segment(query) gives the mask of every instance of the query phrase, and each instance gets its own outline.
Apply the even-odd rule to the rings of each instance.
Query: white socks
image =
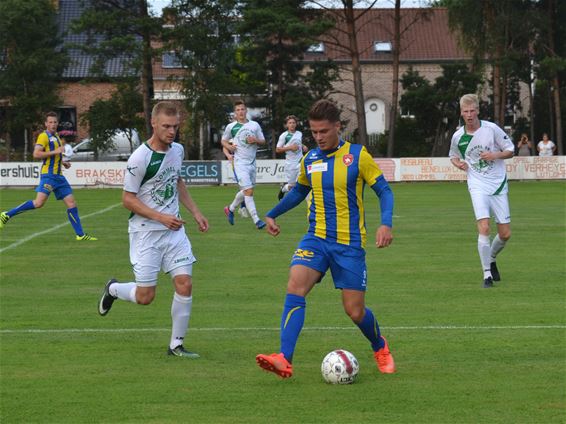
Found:
[[[484,275],[484,279],[491,277],[491,269],[490,265],[491,261],[491,253],[490,240],[489,236],[480,234],[478,236],[478,251],[480,258]]]
[[[286,184],[285,184],[281,190],[284,193],[286,193],[290,191],[290,188],[288,183]]]
[[[256,209],[255,203],[253,197],[254,196],[245,196],[244,198],[246,206],[247,209],[255,224],[256,223],[260,220],[259,219]]]
[[[173,299],[171,310],[172,324],[172,331],[170,343],[170,348],[173,349],[178,346],[183,344],[184,339],[187,332],[192,306],[192,296],[186,297],[175,292]]]
[[[496,257],[501,250],[505,247],[506,241],[500,239],[499,234],[497,234],[494,238],[491,245],[490,252],[491,262],[495,262],[496,261]]]
[[[119,298],[119,299],[136,303],[136,282],[130,282],[128,283],[114,283],[109,286],[109,293],[113,296]]]
[[[238,191],[235,196],[234,200],[232,202],[229,206],[230,211],[234,212],[240,205],[244,199],[245,196],[244,195],[243,191]]]

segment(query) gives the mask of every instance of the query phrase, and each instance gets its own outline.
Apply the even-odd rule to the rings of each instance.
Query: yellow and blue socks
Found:
[[[71,208],[67,209],[68,218],[76,234],[81,237],[85,234],[84,233],[80,220],[77,207],[73,207],[75,208]]]
[[[16,215],[26,211],[35,209],[35,206],[32,200],[29,200],[12,209],[5,213],[10,217],[10,218]]]
[[[365,310],[365,314],[361,322],[355,324],[360,328],[360,329],[366,338],[370,341],[372,349],[375,352],[384,347],[385,343],[381,336],[379,326],[377,320],[370,309],[366,307]]]
[[[280,350],[283,354],[287,361],[292,362],[292,359],[298,338],[304,324],[305,317],[306,301],[304,297],[292,294],[287,294],[285,300],[284,308],[281,321],[281,331],[280,340],[281,346]]]

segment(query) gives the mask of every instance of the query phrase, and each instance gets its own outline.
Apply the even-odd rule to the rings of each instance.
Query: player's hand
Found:
[[[256,137],[252,136],[248,136],[247,138],[246,136],[246,142],[249,144],[257,144],[258,139]]]
[[[480,159],[488,161],[493,161],[497,159],[497,156],[495,152],[483,151],[485,152],[481,152],[479,156],[480,158]]]
[[[289,145],[289,149],[293,151],[297,151],[299,150],[299,146],[295,144],[294,144],[290,146]]]
[[[279,235],[280,231],[280,227],[278,226],[273,218],[267,217],[265,219],[267,231],[270,235],[275,236]]]
[[[390,227],[385,225],[382,225],[377,229],[376,234],[376,246],[379,248],[383,248],[387,247],[391,244],[393,240],[392,231]]]
[[[71,167],[71,163],[67,161],[63,161],[62,164],[66,169],[70,168]]]
[[[466,171],[467,171],[468,167],[468,166],[467,162],[463,161],[459,161],[455,166],[461,170]]]
[[[169,229],[172,230],[176,231],[180,229],[181,229],[185,222],[184,220],[176,216],[168,214],[162,214],[160,217],[159,221]]]
[[[200,213],[194,216],[194,217],[199,229],[199,231],[204,232],[208,231],[209,227],[208,221],[206,217],[205,217]]]

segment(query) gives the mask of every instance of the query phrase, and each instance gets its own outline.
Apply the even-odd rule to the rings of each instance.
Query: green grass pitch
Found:
[[[281,235],[274,239],[237,215],[235,227],[228,226],[222,208],[231,200],[236,187],[193,187],[191,193],[210,222],[210,232],[201,235],[187,213],[187,229],[198,261],[194,267],[194,304],[186,346],[203,357],[196,361],[165,356],[170,332],[170,307],[173,290],[168,276],[161,276],[154,304],[142,306],[118,302],[106,318],[97,315],[97,303],[104,284],[111,277],[130,282],[132,275],[128,258],[127,211],[120,206],[120,189],[83,189],[74,191],[86,231],[99,237],[99,242],[76,243],[62,203],[51,199],[43,209],[13,218],[0,233],[0,422],[5,423],[174,423],[562,423],[566,421],[566,325],[565,182],[510,182],[513,237],[497,261],[503,278],[493,289],[483,289],[472,209],[465,183],[393,184],[396,199],[393,246],[379,250],[373,247],[379,205],[372,191],[366,190],[366,211],[369,224],[367,304],[374,310],[394,355],[399,372],[391,376],[378,373],[368,343],[342,310],[339,296],[328,276],[308,297],[305,328],[298,341],[292,379],[282,380],[257,368],[254,355],[279,349],[279,324],[290,257],[306,226],[306,211],[302,205],[280,218]],[[350,386],[334,386],[323,383],[319,366],[326,353],[339,347],[353,352],[361,363],[358,381]],[[35,196],[33,190],[0,190],[0,208],[7,209]],[[257,209],[263,214],[275,204],[278,186],[268,185],[256,188]]]

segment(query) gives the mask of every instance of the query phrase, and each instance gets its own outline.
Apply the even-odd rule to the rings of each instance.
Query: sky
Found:
[[[170,4],[171,0],[147,0],[152,10],[157,14],[161,15],[161,9],[166,6]],[[412,7],[420,7],[428,5],[428,0],[401,0],[401,7],[407,8]],[[395,1],[393,0],[378,0],[376,7],[387,8],[393,8]]]

